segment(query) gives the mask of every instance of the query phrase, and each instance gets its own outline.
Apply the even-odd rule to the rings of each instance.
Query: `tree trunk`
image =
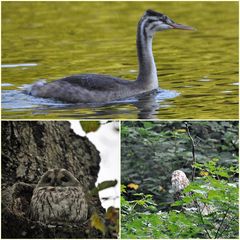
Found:
[[[52,168],[65,168],[73,174],[88,191],[94,188],[98,176],[100,159],[99,154],[95,147],[87,138],[76,135],[70,127],[70,123],[65,121],[2,121],[2,238],[73,238],[89,238],[87,231],[72,229],[59,229],[59,227],[53,231],[49,228],[38,225],[33,225],[26,219],[18,216],[11,211],[13,202],[13,194],[16,188],[11,187],[21,182],[23,185],[30,186],[23,191],[28,192],[29,196],[25,197],[29,202],[32,192],[31,187],[38,182],[43,173]],[[99,199],[94,201],[96,210],[103,211]],[[97,238],[99,234],[95,235],[92,233],[91,238]]]

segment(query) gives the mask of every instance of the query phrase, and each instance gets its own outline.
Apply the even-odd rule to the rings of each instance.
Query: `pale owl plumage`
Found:
[[[32,220],[38,221],[42,222],[46,224],[52,224],[75,223],[83,222],[87,219],[88,211],[88,206],[85,193],[79,181],[68,171],[64,169],[51,169],[44,174],[41,178],[33,192],[30,207]]]
[[[172,174],[171,182],[172,184],[172,188],[175,193],[179,193],[185,188],[189,185],[189,181],[186,175],[183,171],[179,170],[175,170]]]
[[[177,170],[172,173],[172,178],[171,180],[172,184],[172,188],[174,192],[174,196],[177,200],[181,198],[181,191],[185,189],[190,183],[190,182],[186,175],[183,171],[179,170]],[[196,207],[196,202],[192,201],[187,205],[182,208],[186,211],[195,212],[196,212],[200,211],[203,216],[207,215],[215,211],[215,210],[214,206],[198,201]],[[205,185],[201,186],[205,189],[211,189],[209,186]],[[191,193],[187,193],[188,195]],[[206,197],[207,199],[207,195],[206,193]]]

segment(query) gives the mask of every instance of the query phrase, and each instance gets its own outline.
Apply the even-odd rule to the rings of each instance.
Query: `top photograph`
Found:
[[[34,1],[15,2],[1,2],[2,16],[1,20],[2,34],[2,46],[1,113],[2,119],[96,119],[119,119],[123,120],[146,119],[156,119],[237,120],[239,116],[239,92],[238,51],[239,36],[238,11],[239,5],[238,1],[220,2],[179,2],[175,1],[151,2],[49,2]]]

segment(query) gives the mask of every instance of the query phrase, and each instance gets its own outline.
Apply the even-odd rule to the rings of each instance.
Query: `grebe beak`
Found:
[[[189,30],[197,30],[195,28],[188,26],[180,24],[174,23],[168,23],[168,25],[169,25],[174,29]]]

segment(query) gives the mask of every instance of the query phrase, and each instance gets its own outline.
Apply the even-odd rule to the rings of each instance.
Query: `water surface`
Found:
[[[233,2],[2,2],[2,119],[60,119],[99,118],[134,119],[138,118],[167,119],[238,119],[238,2]],[[84,73],[93,73],[106,74],[131,80],[136,79],[138,69],[135,44],[136,24],[144,12],[148,8],[163,12],[177,22],[192,26],[198,29],[194,32],[173,30],[157,33],[153,42],[153,49],[158,72],[160,88],[165,90],[137,99],[129,99],[125,101],[118,101],[104,105],[79,105],[65,104],[57,101],[35,98],[22,94],[20,88],[25,84],[30,84],[40,79],[54,80],[68,75]]]

